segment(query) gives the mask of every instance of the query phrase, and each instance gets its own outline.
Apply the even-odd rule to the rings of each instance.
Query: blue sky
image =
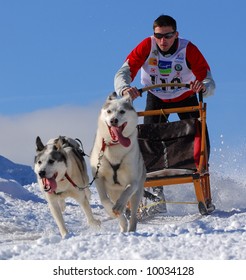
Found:
[[[224,144],[232,145],[245,144],[246,131],[244,111],[246,107],[245,76],[245,49],[246,37],[245,30],[246,22],[245,17],[246,5],[244,0],[226,1],[207,0],[202,5],[195,0],[184,0],[169,1],[157,0],[153,2],[144,0],[139,1],[93,0],[88,1],[80,0],[0,0],[0,124],[2,131],[0,141],[0,154],[20,163],[30,163],[34,150],[35,135],[43,136],[45,141],[50,137],[55,137],[57,133],[74,135],[83,139],[90,150],[96,126],[96,120],[100,107],[109,93],[113,91],[113,80],[115,73],[122,64],[127,54],[143,39],[152,34],[152,22],[161,14],[168,14],[176,18],[180,36],[190,40],[197,45],[208,61],[217,86],[215,96],[206,99],[208,106],[208,124],[212,143],[216,145],[221,142],[222,134]],[[144,110],[145,98],[139,98],[134,103],[137,109]],[[138,76],[132,84],[140,88]],[[23,147],[17,151],[12,148]]]

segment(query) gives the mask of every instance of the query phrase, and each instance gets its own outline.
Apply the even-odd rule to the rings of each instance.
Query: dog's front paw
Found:
[[[92,220],[89,222],[89,225],[95,228],[100,228],[101,224],[101,221],[96,219]]]
[[[115,216],[118,217],[121,213],[120,212],[113,209],[114,210],[112,210]]]
[[[115,215],[118,216],[123,213],[125,206],[117,202],[116,203],[113,207],[112,210]]]

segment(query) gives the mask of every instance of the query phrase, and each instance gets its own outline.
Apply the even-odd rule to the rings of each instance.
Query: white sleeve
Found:
[[[206,90],[203,94],[203,97],[208,97],[214,95],[215,87],[216,89],[215,83],[213,79],[212,75],[210,71],[208,71],[207,74],[206,78],[202,81],[205,86],[206,86]]]
[[[132,82],[131,76],[130,69],[128,62],[127,60],[117,72],[114,78],[114,86],[116,93],[120,96],[122,96],[122,90],[128,87],[130,87],[130,83]]]

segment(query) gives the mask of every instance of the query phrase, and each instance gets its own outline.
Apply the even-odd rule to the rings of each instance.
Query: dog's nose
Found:
[[[118,123],[118,119],[116,118],[112,118],[110,121],[110,122],[112,126],[116,126]]]
[[[46,172],[43,170],[39,172],[39,176],[42,178],[45,178]]]

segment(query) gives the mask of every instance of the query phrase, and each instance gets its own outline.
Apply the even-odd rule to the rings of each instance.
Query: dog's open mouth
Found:
[[[113,143],[118,143],[118,142],[125,147],[128,147],[131,143],[130,139],[126,137],[123,136],[122,132],[127,124],[127,122],[126,121],[123,125],[119,126],[108,126],[111,137]]]
[[[43,185],[44,187],[44,191],[49,193],[53,193],[56,189],[57,187],[56,178],[57,176],[57,172],[53,177],[49,178],[42,178]]]

